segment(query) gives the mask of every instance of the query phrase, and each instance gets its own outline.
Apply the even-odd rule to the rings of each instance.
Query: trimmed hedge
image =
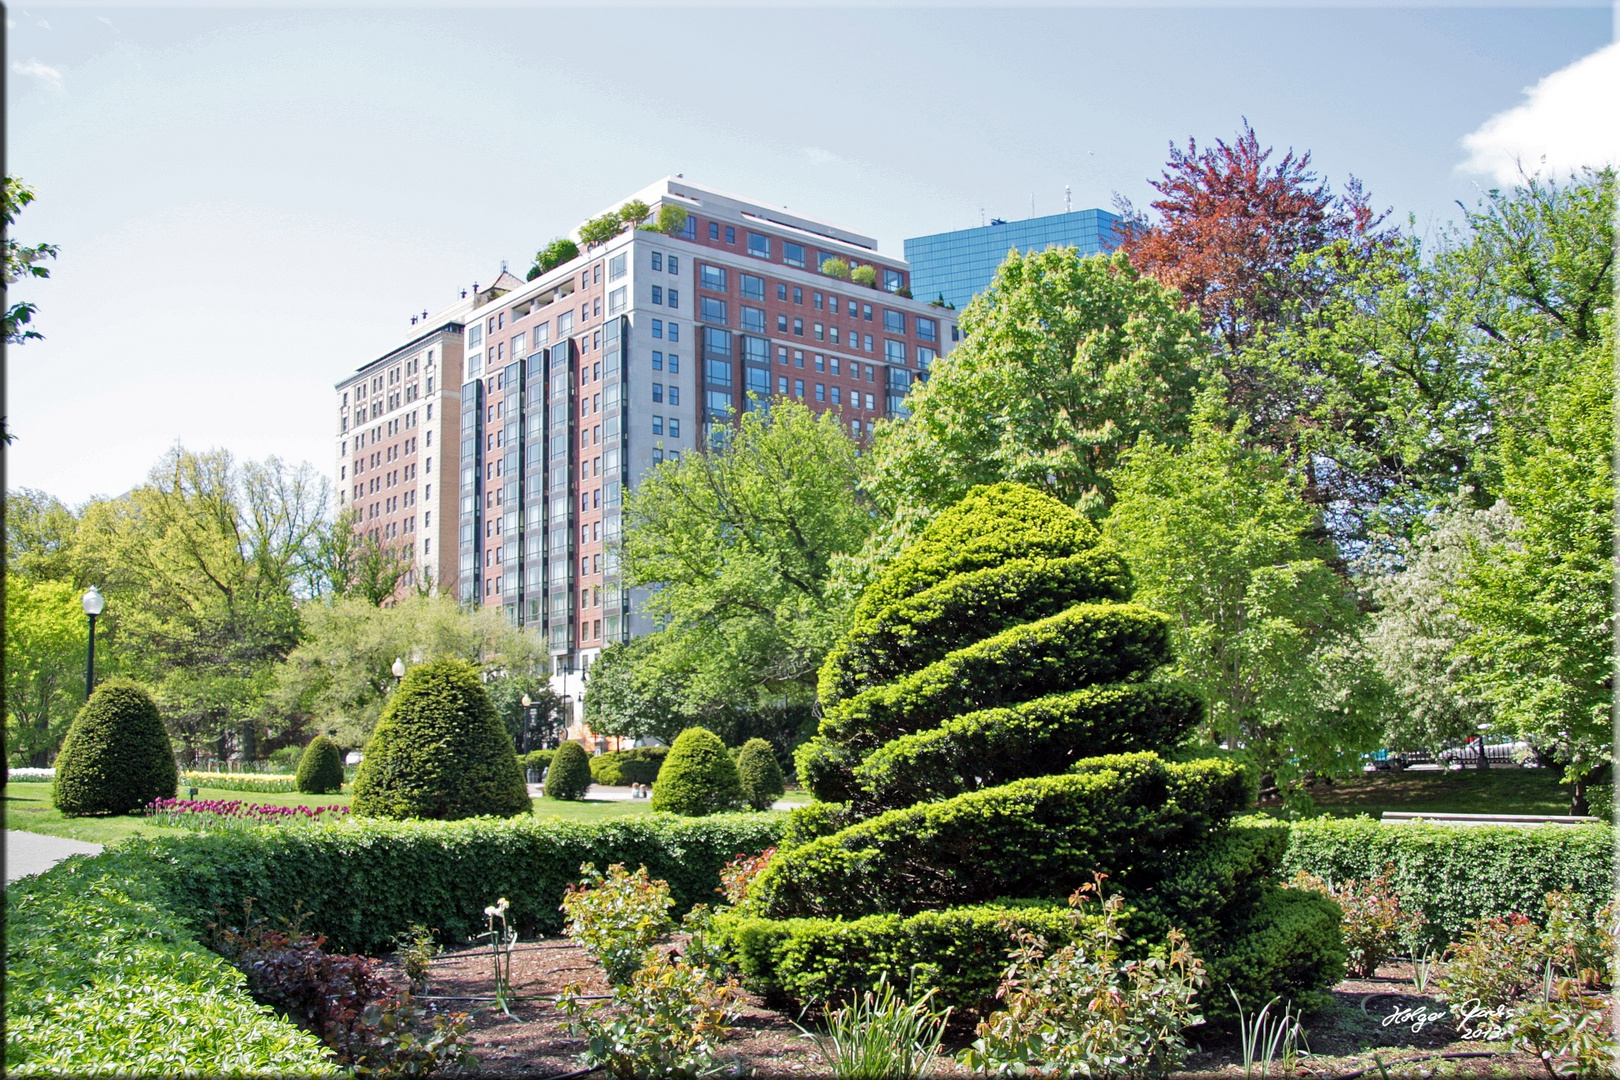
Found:
[[[654,746],[628,749],[601,754],[590,758],[590,768],[594,782],[606,786],[627,786],[635,784],[652,785],[656,780],[663,762],[669,752],[669,747]]]
[[[1303,870],[1333,881],[1374,877],[1387,865],[1393,865],[1393,889],[1405,905],[1424,911],[1439,944],[1460,940],[1463,931],[1480,918],[1520,912],[1538,917],[1547,893],[1568,888],[1601,905],[1613,896],[1614,830],[1605,825],[1521,827],[1383,823],[1366,816],[1346,819],[1318,818],[1294,823],[1283,868],[1285,878]]]
[[[1079,602],[1129,600],[1131,577],[1123,559],[1111,548],[1098,548],[1061,559],[1022,559],[951,577],[915,595],[895,602],[856,624],[827,657],[820,672],[819,695],[824,702],[839,701],[876,684],[914,672],[938,660],[968,640],[993,634],[1012,626],[1054,615]]]
[[[761,738],[753,738],[743,745],[736,756],[737,770],[744,800],[755,811],[768,810],[785,792],[785,782],[773,748],[769,742]]]
[[[552,818],[468,819],[450,822],[361,819],[321,825],[280,825],[181,836],[145,835],[127,841],[97,858],[115,861],[128,876],[152,875],[177,909],[200,923],[213,918],[217,907],[239,912],[245,899],[253,896],[255,913],[273,920],[310,912],[305,928],[327,935],[330,950],[379,954],[415,922],[437,927],[442,941],[458,944],[487,929],[483,908],[503,896],[512,902],[508,917],[524,936],[560,934],[564,922],[559,908],[566,886],[578,880],[580,864],[646,866],[651,876],[669,881],[678,916],[697,904],[718,902],[719,869],[741,854],[755,854],[777,843],[786,815],[743,813],[691,819],[662,815],[580,823]]]
[[[179,776],[166,729],[155,703],[145,689],[133,680],[118,678],[100,683],[71,724],[55,762],[53,803],[64,815],[75,816],[127,814],[141,809],[155,800],[175,796]]]
[[[355,815],[449,820],[485,815],[511,816],[531,814],[532,805],[506,729],[497,716],[474,667],[464,661],[442,657],[411,668],[385,706],[368,742],[353,784],[351,806]]]
[[[525,771],[532,769],[539,773],[543,773],[549,767],[556,750],[536,750],[518,756],[519,764]]]
[[[593,781],[589,757],[580,743],[565,740],[554,753],[545,780],[545,793],[548,798],[566,801],[577,801],[582,799]]]
[[[299,762],[296,772],[296,787],[299,792],[309,794],[328,794],[340,791],[344,780],[343,755],[336,743],[323,734],[315,737],[306,748]]]
[[[692,727],[684,730],[677,736],[661,768],[659,781],[653,788],[651,806],[653,810],[692,816],[701,816],[740,808],[743,804],[743,792],[735,761],[719,737],[704,727]]]
[[[1202,704],[1193,694],[1175,687],[1139,683],[1106,685],[1040,698],[1008,707],[969,713],[946,721],[941,726],[896,739],[879,748],[852,770],[851,779],[859,803],[879,808],[900,807],[1053,772],[1083,757],[1145,750],[1178,744],[1202,717]]]
[[[6,1074],[11,1076],[66,1075],[340,1076],[320,1040],[251,1001],[241,973],[202,946],[153,878],[150,858],[73,857],[46,873],[13,883],[6,888]]]
[[[753,883],[749,901],[758,913],[776,917],[841,916],[851,918],[887,911],[908,914],[925,909],[1010,897],[1066,895],[1100,870],[1110,874],[1114,887],[1130,890],[1154,864],[1143,858],[1143,849],[1159,854],[1206,841],[1206,835],[1242,807],[1248,788],[1242,769],[1230,761],[1214,760],[1175,764],[1146,753],[1090,759],[1076,764],[1071,774],[1028,779],[934,803],[891,811],[777,855]]]
[[[1139,606],[1119,604],[1080,604],[1052,617],[1014,627],[959,650],[913,674],[857,694],[833,707],[822,721],[821,734],[836,739],[862,738],[879,743],[935,725],[962,713],[1006,705],[1091,684],[1132,679],[1165,663],[1171,656],[1169,617]]]

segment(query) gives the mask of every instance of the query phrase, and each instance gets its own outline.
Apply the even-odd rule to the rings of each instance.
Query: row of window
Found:
[[[652,385],[652,399],[654,403],[664,403],[666,399],[666,388],[664,384],[655,382]],[[675,384],[669,384],[667,388],[667,403],[671,405],[680,405],[680,387]]]
[[[667,435],[671,438],[680,438],[680,419],[676,417],[668,417],[667,425],[664,417],[654,414],[652,418],[652,434],[656,436]]]
[[[792,241],[782,240],[749,230],[746,239],[746,253],[752,257],[768,260],[772,259],[774,245],[780,242],[782,263],[801,269],[807,268],[807,252],[804,245]],[[710,220],[708,224],[708,234],[711,241],[720,241],[723,229],[726,245],[737,244],[735,227]],[[903,272],[882,267],[879,272],[882,286],[886,291],[895,292],[905,285]],[[816,251],[816,268],[821,271],[829,261],[837,260],[848,263],[851,257],[839,253]]]

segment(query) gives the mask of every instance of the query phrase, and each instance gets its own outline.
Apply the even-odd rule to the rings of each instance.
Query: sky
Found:
[[[672,174],[866,232],[897,257],[907,237],[1062,211],[1067,186],[1075,208],[1110,207],[1116,193],[1146,206],[1171,142],[1230,140],[1246,117],[1265,145],[1311,152],[1314,167],[1337,186],[1357,176],[1378,204],[1431,237],[1524,164],[1563,170],[1620,153],[1620,53],[1611,6],[1376,6],[693,7],[653,2],[620,9],[363,7],[343,10],[13,6],[7,11],[7,169],[39,192],[15,231],[19,241],[60,245],[49,281],[17,285],[12,298],[35,301],[43,337],[6,353],[7,485],[43,489],[71,504],[132,489],[170,446],[229,449],[236,457],[334,465],[334,383],[411,336],[410,314],[439,309],[508,262],[521,276],[540,246],[650,182]]]

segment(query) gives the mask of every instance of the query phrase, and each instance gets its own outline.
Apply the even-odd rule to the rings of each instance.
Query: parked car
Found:
[[[1397,751],[1384,749],[1364,756],[1363,771],[1400,771],[1415,765],[1434,764],[1435,756],[1426,751],[1418,750]]]
[[[1488,743],[1484,746],[1488,767],[1505,767],[1516,766],[1530,768],[1538,767],[1539,763],[1528,743],[1524,741]],[[1454,769],[1478,767],[1480,755],[1480,741],[1476,736],[1463,746],[1443,749],[1438,757],[1438,763],[1444,767]]]

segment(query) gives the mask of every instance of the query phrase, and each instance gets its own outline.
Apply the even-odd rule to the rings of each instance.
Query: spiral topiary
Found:
[[[553,754],[545,780],[545,793],[549,798],[568,801],[577,801],[582,799],[593,781],[589,755],[579,743],[565,740]]]
[[[57,809],[69,816],[126,814],[140,809],[157,799],[174,797],[178,782],[178,771],[168,734],[155,703],[143,687],[129,679],[114,678],[100,684],[70,726],[55,762],[53,801]]]
[[[754,738],[745,743],[737,755],[736,764],[744,799],[753,810],[760,811],[768,810],[785,792],[784,778],[771,744],[762,738]]]
[[[323,734],[316,736],[306,748],[300,759],[295,777],[297,791],[307,794],[330,794],[340,792],[344,778],[342,750],[330,738]]]
[[[1209,966],[1215,990],[1202,1001],[1206,1012],[1220,1013],[1229,983],[1249,1005],[1280,993],[1298,1006],[1319,1004],[1343,972],[1336,911],[1276,883],[1287,829],[1232,819],[1252,798],[1247,771],[1228,757],[1175,761],[1155,752],[1179,747],[1201,716],[1198,699],[1151,676],[1171,658],[1168,617],[1127,602],[1132,584],[1124,561],[1082,516],[1048,496],[1011,483],[978,488],[942,514],[863,592],[850,629],[822,666],[820,733],[797,752],[798,772],[821,802],[796,812],[780,847],[728,924],[743,970],[766,990],[825,999],[856,993],[882,976],[902,984],[914,976],[969,1008],[993,994],[999,962],[984,962],[982,945],[934,943],[920,954],[915,920],[932,911],[951,926],[993,925],[1003,916],[1039,927],[1039,914],[1100,873],[1131,907],[1130,932],[1137,942],[1160,941],[1171,925],[1182,929]]]
[[[736,809],[743,805],[743,793],[735,761],[720,738],[708,729],[694,727],[683,730],[677,737],[664,761],[653,789],[651,808],[689,816],[700,816]]]
[[[475,667],[463,661],[443,657],[412,667],[385,706],[368,743],[352,788],[352,812],[362,816],[448,820],[487,815],[509,817],[530,813],[532,807],[510,738],[490,703]]]

